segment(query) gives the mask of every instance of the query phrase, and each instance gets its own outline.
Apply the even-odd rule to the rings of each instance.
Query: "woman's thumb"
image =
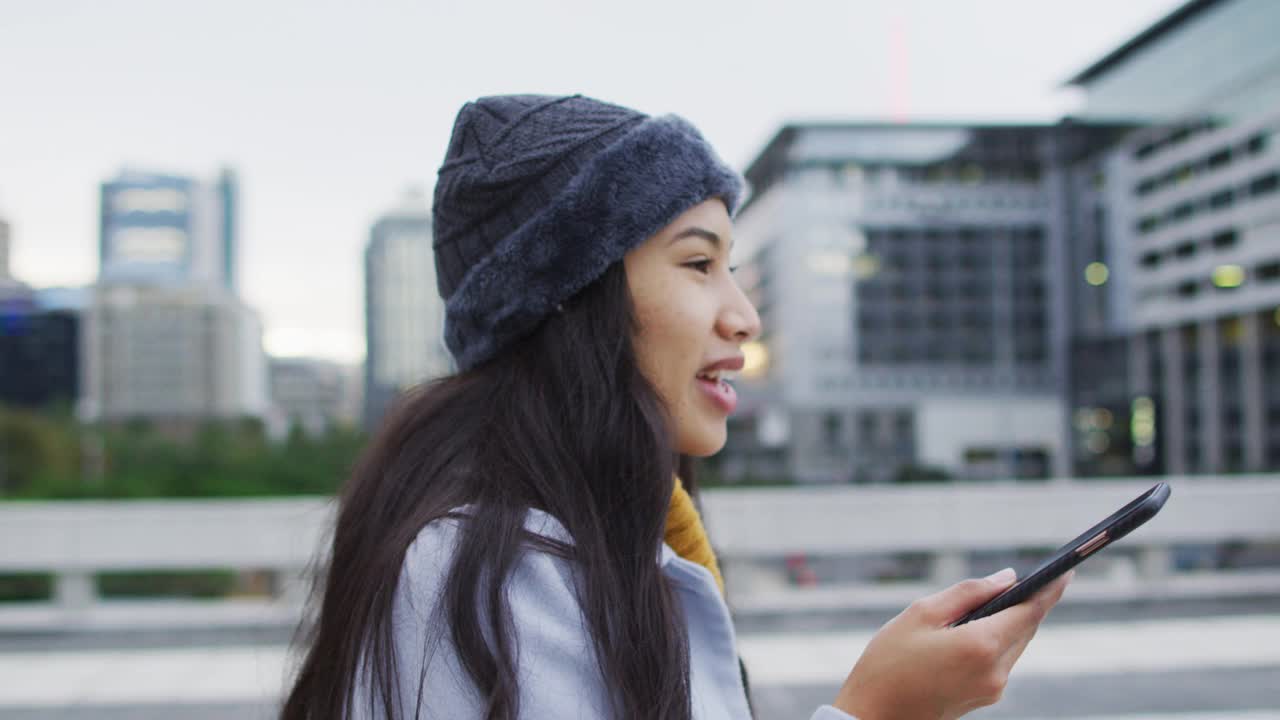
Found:
[[[923,599],[917,603],[926,610],[931,622],[941,625],[947,624],[959,618],[1005,590],[1015,582],[1017,573],[1011,568],[1006,568],[985,578],[965,580],[929,597]]]

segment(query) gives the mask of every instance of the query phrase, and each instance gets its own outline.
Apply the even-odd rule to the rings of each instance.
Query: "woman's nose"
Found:
[[[757,310],[747,297],[735,287],[735,301],[721,314],[722,334],[739,343],[748,341],[758,336],[761,329],[761,323]]]

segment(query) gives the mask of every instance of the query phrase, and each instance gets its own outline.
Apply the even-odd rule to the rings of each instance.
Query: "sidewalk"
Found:
[[[0,718],[6,711],[149,705],[261,704],[265,707],[275,702],[285,685],[290,662],[284,645],[195,648],[0,651]],[[1015,677],[1068,677],[1084,673],[1154,673],[1195,669],[1280,668],[1280,614],[1044,626],[1014,672]],[[753,688],[764,690],[794,686],[838,685],[871,637],[871,632],[811,632],[746,633],[739,638],[740,650],[751,673]],[[1163,720],[1217,720],[1218,716],[1202,715],[1158,715]],[[1223,720],[1254,720],[1265,715],[1222,715]],[[1280,718],[1280,709],[1269,717]]]

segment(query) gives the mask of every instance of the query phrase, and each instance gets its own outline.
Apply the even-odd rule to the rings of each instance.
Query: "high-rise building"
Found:
[[[754,193],[735,222],[740,279],[762,316],[764,335],[749,351],[751,365],[740,384],[743,400],[722,462],[724,475],[786,477],[809,482],[885,482],[941,473],[959,478],[1038,477],[1064,473],[1068,465],[1062,442],[1062,359],[1067,323],[1059,268],[1069,241],[1071,210],[1062,191],[1064,163],[1120,132],[1116,126],[1055,125],[1009,126],[832,124],[785,126],[747,169]]]
[[[353,386],[360,384],[349,367],[335,362],[310,358],[289,357],[269,359],[269,381],[271,401],[271,414],[277,435],[283,435],[295,426],[312,435],[320,435],[336,423],[355,425],[359,418],[349,405]]]
[[[262,347],[262,329],[257,314],[240,300],[235,291],[235,255],[237,248],[238,185],[234,173],[225,169],[213,183],[167,174],[126,171],[101,185],[100,274],[85,310],[81,412],[87,419],[122,420],[137,418],[198,421],[211,418],[264,417],[267,409],[266,362]]]
[[[11,276],[10,265],[10,229],[8,223],[2,218],[0,218],[0,281]]]
[[[238,288],[238,275],[235,261],[239,243],[238,224],[241,209],[240,205],[239,186],[236,174],[230,168],[224,168],[219,175],[216,193],[221,214],[219,247],[221,251],[222,271],[225,285],[235,293]]]
[[[444,306],[438,294],[432,249],[432,222],[426,199],[419,193],[408,193],[397,207],[380,217],[373,226],[365,253],[366,339],[364,418],[366,428],[371,430],[378,424],[397,394],[409,387],[451,371],[451,362],[443,340]]]
[[[79,340],[80,318],[76,313],[60,310],[44,311],[35,306],[0,297],[0,403],[31,408],[61,407],[68,411],[73,410],[79,394]]]
[[[99,285],[86,312],[84,334],[84,367],[82,412],[87,420],[124,420],[139,418],[179,421],[264,416],[267,409],[267,381],[260,326],[255,313],[227,291],[197,286]]]
[[[1075,284],[1104,299],[1086,337],[1078,338],[1072,398],[1079,473],[1172,473],[1280,470],[1280,316],[1280,56],[1273,31],[1280,26],[1280,4],[1267,0],[1192,0],[1093,64],[1070,81],[1086,92],[1081,117],[1093,121],[1123,120],[1144,125],[1094,161],[1102,183],[1111,258],[1076,258],[1070,270]]]
[[[234,260],[238,206],[237,181],[228,169],[214,182],[203,182],[187,177],[127,170],[101,185],[100,246],[100,283],[151,284],[182,285],[203,284],[234,289],[235,275]]]

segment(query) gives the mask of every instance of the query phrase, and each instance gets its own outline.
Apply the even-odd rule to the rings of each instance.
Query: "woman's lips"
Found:
[[[697,377],[696,381],[700,389],[709,400],[725,414],[731,414],[737,406],[737,394],[732,385],[723,380],[711,380]]]

